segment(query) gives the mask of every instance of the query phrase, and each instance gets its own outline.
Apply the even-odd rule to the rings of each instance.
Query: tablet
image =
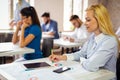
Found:
[[[46,67],[50,66],[48,63],[44,62],[35,62],[37,63],[32,63],[22,64],[27,68],[35,68]]]

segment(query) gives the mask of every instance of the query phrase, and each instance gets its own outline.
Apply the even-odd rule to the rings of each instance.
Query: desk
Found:
[[[4,51],[2,51],[0,50],[0,56],[9,56],[19,54],[32,53],[34,52],[34,49],[29,48],[25,47],[24,48],[20,48],[18,44],[15,44],[15,45],[11,42],[8,42],[4,43],[0,43],[0,49],[6,48],[5,50],[7,51],[2,50]]]
[[[54,41],[54,45],[57,45],[62,47],[62,55],[64,52],[64,48],[68,48],[79,47],[83,45],[83,43],[77,43],[66,41],[62,39],[55,39]]]
[[[0,30],[0,33],[12,33],[16,30],[11,30],[8,29],[4,30]]]
[[[15,44],[15,45],[11,42],[8,42],[4,43],[0,43],[0,56],[10,56],[19,54],[32,53],[34,52],[34,49],[29,48],[25,47],[24,48],[20,48],[18,44]],[[5,58],[3,59],[4,61],[5,64]]]
[[[62,39],[55,39],[54,42],[55,45],[57,45],[67,48],[77,47],[82,46],[83,43],[77,43],[66,41],[65,41]]]
[[[58,68],[60,68],[53,65],[55,64],[53,63],[52,62],[47,59],[49,58],[42,58],[44,59],[40,59],[25,61],[16,63],[12,63],[8,64],[0,65],[0,79],[3,80],[30,80],[31,77],[34,77],[41,78],[36,80],[110,80],[110,79],[115,77],[115,73],[112,72],[104,69],[102,69],[96,72],[90,72],[81,67],[80,63],[79,62],[71,61],[62,61],[57,63],[61,63],[62,64],[61,68],[62,67],[66,66],[71,68],[72,69],[63,73],[59,74],[52,72],[54,70]],[[44,61],[50,64],[52,66],[50,67],[40,68],[28,71],[25,71],[26,68],[22,65],[26,63],[42,62]]]

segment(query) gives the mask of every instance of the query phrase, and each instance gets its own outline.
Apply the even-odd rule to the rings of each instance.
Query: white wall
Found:
[[[100,3],[104,4],[104,5],[107,9],[110,15],[111,20],[113,25],[114,30],[116,31],[120,26],[120,16],[119,18],[120,14],[120,0],[89,0],[88,5],[89,3],[89,6],[93,4]]]
[[[0,21],[1,25],[0,23],[0,29],[9,29],[8,23],[9,17],[8,12],[8,8],[9,4],[8,6],[8,0],[2,0],[4,1],[0,0],[0,12],[1,10],[0,17]]]
[[[35,7],[37,11],[39,18],[40,19],[41,19],[41,15],[45,12],[50,12],[51,18],[52,19],[57,21],[58,23],[59,31],[61,31],[63,27],[63,8],[64,6],[63,5],[64,1],[62,0],[33,0],[35,1],[34,4]]]
[[[108,8],[109,13],[111,17],[111,18],[115,31],[120,27],[120,0],[107,0],[107,1],[106,5],[107,3],[106,7]]]

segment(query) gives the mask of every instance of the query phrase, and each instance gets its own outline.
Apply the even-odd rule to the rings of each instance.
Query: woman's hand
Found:
[[[71,42],[72,42],[76,41],[72,38],[69,38],[70,43]]]
[[[68,40],[68,36],[62,36],[63,40]]]
[[[17,25],[17,30],[20,30],[23,23],[21,20],[19,22],[18,20],[16,27]]]
[[[30,26],[26,23],[24,22],[23,21],[22,28],[23,29],[25,29]]]
[[[54,62],[57,62],[63,60],[67,60],[67,56],[65,55],[57,55],[53,54],[49,56],[49,59]]]

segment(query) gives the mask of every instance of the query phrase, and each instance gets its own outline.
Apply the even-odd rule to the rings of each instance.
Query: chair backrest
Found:
[[[120,26],[119,26],[116,32],[117,35],[120,36]]]
[[[117,60],[116,69],[116,74],[117,80],[120,80],[120,56]]]

